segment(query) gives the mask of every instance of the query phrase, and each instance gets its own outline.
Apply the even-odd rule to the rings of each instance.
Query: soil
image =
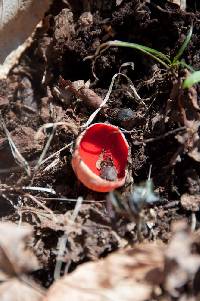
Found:
[[[127,199],[135,187],[146,181],[150,171],[156,194],[159,194],[159,201],[143,209],[146,217],[141,232],[142,241],[160,240],[167,244],[171,236],[171,222],[185,218],[191,226],[194,212],[196,217],[195,228],[199,230],[200,218],[196,206],[182,206],[181,198],[185,193],[196,197],[200,192],[200,173],[198,140],[187,130],[192,128],[197,137],[199,132],[195,125],[199,118],[199,96],[200,86],[196,86],[187,91],[181,90],[181,84],[187,73],[183,68],[164,70],[161,65],[154,60],[134,49],[110,47],[95,59],[86,58],[93,55],[99,45],[113,39],[138,43],[158,50],[172,57],[176,55],[186,36],[190,26],[194,26],[191,40],[182,57],[184,61],[195,69],[200,69],[199,45],[200,41],[200,9],[198,1],[189,1],[187,11],[180,11],[178,5],[165,1],[124,0],[118,7],[115,1],[68,1],[55,0],[46,14],[41,27],[36,30],[33,43],[23,54],[18,65],[13,68],[7,79],[0,82],[0,109],[5,125],[21,155],[17,159],[13,157],[8,136],[2,126],[0,133],[0,160],[1,220],[28,223],[34,228],[34,234],[32,247],[40,262],[42,268],[33,274],[35,281],[48,288],[54,280],[54,272],[59,242],[63,235],[67,235],[67,252],[63,256],[62,275],[68,263],[68,273],[84,262],[98,259],[124,246],[139,243],[135,224],[128,214],[122,214],[110,206],[107,194],[94,192],[86,188],[79,182],[72,169],[71,162],[74,144],[81,128],[106,94],[114,74],[121,70],[132,82],[141,99],[139,101],[132,96],[130,86],[124,78],[117,78],[109,99],[106,105],[96,117],[94,122],[108,122],[123,128],[130,150],[126,185],[117,191],[121,199]],[[62,79],[73,82],[83,80],[85,85],[89,79],[92,97],[99,97],[96,103],[87,91],[82,98],[62,84]],[[74,228],[69,227],[69,221],[73,216],[76,200],[83,197],[83,202],[76,218]],[[42,126],[50,123],[61,123],[55,128]],[[40,166],[37,163],[42,153],[45,155]],[[44,149],[49,140],[50,144],[44,153]],[[130,62],[135,65],[132,69]],[[39,187],[47,189],[42,191]]]

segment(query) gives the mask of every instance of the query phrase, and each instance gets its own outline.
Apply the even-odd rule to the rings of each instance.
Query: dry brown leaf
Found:
[[[191,249],[193,241],[193,238],[188,229],[188,224],[184,221],[180,221],[175,223],[172,229],[174,233],[173,239],[172,239],[167,248],[166,252],[165,273],[166,277],[164,285],[166,290],[174,297],[178,297],[180,294],[180,288],[189,283],[193,280],[200,266],[200,256],[196,254],[192,254]]]
[[[71,10],[69,9],[62,9],[62,10],[55,18],[55,26],[54,37],[57,41],[60,39],[66,39],[64,40],[70,39],[71,35],[73,35],[75,31],[74,27],[73,14]]]
[[[185,91],[182,88],[182,83],[184,79],[191,73],[185,70],[183,77],[175,81],[170,95],[171,99],[175,99],[177,103],[177,108],[174,107],[174,112],[179,112],[179,114],[174,118],[178,118],[182,125],[186,127],[186,132],[181,133],[176,136],[176,140],[183,145],[181,149],[197,162],[200,162],[200,140],[199,133],[200,121],[199,123],[200,117],[200,108],[198,102],[198,96],[195,87],[192,87]]]
[[[112,254],[105,259],[90,263],[83,264],[73,273],[64,277],[58,281],[51,287],[43,301],[65,301],[67,296],[70,301],[82,300],[83,301],[104,301],[109,300],[122,301],[132,301],[134,295],[134,301],[140,301],[145,300],[150,297],[154,287],[162,281],[162,273],[164,261],[163,258],[163,248],[157,244],[151,244],[147,243],[139,246],[133,249],[122,250]]]
[[[12,67],[16,64],[20,56],[25,49],[31,44],[32,40],[31,36],[36,26],[42,18],[45,12],[48,8],[51,0],[44,0],[40,1],[34,0],[5,0],[0,2],[0,14],[1,18],[0,23],[0,78],[5,78],[8,73]]]
[[[159,294],[167,292],[168,296],[177,297],[183,296],[181,288],[190,284],[192,291],[192,285],[200,266],[200,255],[192,253],[192,245],[194,242],[194,237],[189,230],[188,224],[184,221],[179,221],[174,224],[172,229],[173,237],[168,246],[153,243],[141,244],[131,249],[125,249],[114,253],[107,257],[96,262],[88,263],[82,265],[75,270],[72,274],[68,275],[57,281],[49,290],[43,301],[65,301],[66,297],[71,301],[108,301],[112,300],[119,301],[141,301],[152,298],[152,293]],[[188,290],[187,297],[189,298],[192,292]]]
[[[30,250],[25,248],[25,246],[32,233],[31,227],[18,227],[17,225],[9,223],[1,223],[0,226],[0,270],[7,275],[11,276],[15,276],[23,273],[32,271],[38,269],[39,267],[38,263],[36,258]]]
[[[192,122],[190,122],[190,125],[191,127],[186,130],[188,131],[182,134],[182,135],[180,134],[176,135],[176,138],[180,144],[181,143],[184,147],[184,151],[193,159],[198,162],[200,162],[200,139],[198,131],[200,124],[199,122],[193,121],[193,126],[192,128]]]
[[[32,286],[31,283],[28,285],[17,279],[12,279],[0,285],[0,300],[3,301],[40,301],[42,297],[42,294],[40,290],[36,285]]]
[[[2,277],[4,273],[4,278],[1,277],[0,291],[0,300],[3,301],[37,301],[41,300],[43,294],[41,288],[27,278],[24,273],[33,271],[39,267],[36,258],[30,250],[25,249],[27,242],[30,237],[32,233],[31,227],[25,226],[18,227],[17,225],[9,223],[0,223],[0,270]]]

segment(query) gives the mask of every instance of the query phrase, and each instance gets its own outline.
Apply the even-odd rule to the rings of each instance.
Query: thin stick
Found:
[[[71,221],[74,223],[77,217],[83,202],[83,198],[82,197],[78,197],[77,202],[72,215],[71,217]],[[69,268],[71,264],[71,260],[69,260],[65,267],[64,274],[66,274],[67,273]]]
[[[125,74],[121,73],[116,73],[112,78],[108,91],[104,99],[99,108],[96,109],[90,116],[87,122],[81,127],[86,128],[93,122],[93,121],[96,116],[102,108],[106,104],[110,97],[113,87],[115,80],[115,79],[119,76],[125,77],[129,84],[132,91],[133,91],[135,98],[135,99],[141,101],[146,107],[146,105],[142,100],[138,94],[132,82]]]
[[[52,154],[41,162],[40,165],[40,166],[47,162],[49,160],[53,158],[58,156],[62,151],[66,149],[73,144],[73,141],[71,142],[63,147],[64,148],[59,149],[59,150]]]
[[[54,273],[54,278],[55,280],[59,279],[61,275],[61,271],[63,262],[62,258],[64,255],[66,248],[67,241],[68,239],[66,234],[65,234],[59,239],[58,246],[58,254],[56,259],[56,263]],[[71,217],[71,221],[74,222],[82,205],[83,199],[84,198],[80,197],[77,200],[77,202],[72,215]],[[66,274],[68,270],[71,263],[71,260],[69,260],[65,268],[65,272]]]
[[[51,123],[47,123],[41,126],[38,130],[36,136],[36,140],[38,136],[39,138],[39,136],[42,130],[43,131],[45,129],[47,129],[55,127],[64,125],[68,127],[75,135],[78,135],[78,130],[77,126],[76,126],[69,122],[64,122],[60,121],[60,122]]]
[[[104,99],[99,108],[94,111],[90,116],[87,122],[81,127],[86,128],[93,122],[93,121],[96,116],[102,108],[107,102],[108,101],[113,88],[114,82],[117,76],[118,76],[118,72],[117,74],[115,74],[112,78],[108,91]]]
[[[46,192],[51,194],[56,195],[55,189],[54,191],[52,188],[41,187],[35,186],[23,186],[22,189],[24,190],[28,190],[42,192]]]
[[[46,155],[47,152],[49,148],[54,135],[56,130],[56,126],[53,125],[53,128],[51,133],[48,138],[47,142],[43,150],[37,163],[34,169],[34,172],[36,172],[39,168],[41,164],[41,163]]]
[[[77,202],[77,199],[74,199],[62,197],[61,198],[55,197],[39,197],[41,196],[37,197],[37,198],[47,201],[53,201],[68,202]],[[104,203],[107,201],[103,200],[85,200],[82,202],[87,203]]]
[[[57,249],[58,247],[58,254],[56,259],[56,263],[54,271],[54,280],[56,280],[60,278],[61,274],[62,264],[63,264],[62,257],[64,254],[66,246],[67,240],[67,236],[65,233],[63,236],[59,238],[58,244]]]
[[[135,145],[139,145],[149,143],[163,139],[167,137],[168,136],[175,134],[180,131],[186,130],[186,127],[184,126],[182,127],[180,127],[176,129],[170,131],[164,134],[154,138],[150,138],[142,141],[133,141],[134,146]],[[126,131],[123,133],[130,133],[133,131]]]
[[[60,160],[58,157],[56,158],[48,165],[43,169],[43,172],[48,172],[58,164],[59,164]]]
[[[20,186],[16,187],[16,185],[14,188],[10,186],[8,186],[5,184],[0,184],[0,193],[5,192],[13,193],[16,192],[22,192],[24,190],[26,191],[27,190],[40,192],[44,192],[49,193],[55,195],[56,195],[56,191],[51,188],[35,186]]]
[[[42,164],[47,161],[47,158],[45,162],[44,158],[49,148],[57,127],[57,126],[61,125],[65,125],[70,128],[75,135],[78,135],[78,132],[77,127],[72,125],[71,123],[67,122],[57,122],[55,123],[49,123],[45,124],[39,128],[38,133],[37,131],[36,137],[36,139],[38,135],[39,137],[40,132],[44,129],[52,128],[52,131],[42,152],[38,161],[34,169],[34,172],[38,172],[37,171]]]
[[[191,217],[191,231],[194,232],[196,228],[196,222],[197,224],[196,216],[195,212],[192,212]]]
[[[26,193],[28,194],[25,194],[24,196],[29,198],[33,201],[39,206],[41,207],[52,216],[52,218],[56,223],[57,221],[57,219],[53,212],[41,202],[36,198],[30,194]]]

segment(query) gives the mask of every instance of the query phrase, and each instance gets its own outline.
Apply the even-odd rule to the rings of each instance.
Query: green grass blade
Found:
[[[187,47],[191,39],[191,38],[193,31],[193,26],[191,25],[190,29],[187,35],[185,40],[180,48],[178,52],[174,58],[173,60],[173,64],[177,62],[180,58]]]
[[[111,41],[106,44],[109,46],[123,47],[132,48],[138,50],[142,52],[156,60],[161,64],[165,66],[165,68],[169,68],[169,66],[171,63],[171,62],[168,56],[164,54],[163,53],[156,50],[139,44],[126,42],[115,40],[116,41]]]
[[[195,84],[199,82],[200,82],[200,71],[197,71],[191,74],[185,79],[183,83],[183,87],[184,89],[188,89],[192,87]]]
[[[194,69],[189,65],[184,62],[185,61],[179,61],[181,62],[177,63],[179,65],[186,68],[191,72],[195,72],[195,69]]]

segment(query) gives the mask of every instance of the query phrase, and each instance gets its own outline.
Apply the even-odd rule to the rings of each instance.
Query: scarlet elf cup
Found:
[[[126,174],[126,167],[128,155],[128,144],[123,134],[118,127],[109,124],[99,123],[95,123],[82,132],[77,139],[75,148],[72,159],[72,166],[74,171],[78,178],[84,185],[92,190],[100,192],[108,192],[124,185]],[[107,170],[105,169],[112,169],[111,174],[116,174],[116,177],[111,179],[107,176],[103,176],[102,169]],[[112,172],[114,168],[116,172]]]

